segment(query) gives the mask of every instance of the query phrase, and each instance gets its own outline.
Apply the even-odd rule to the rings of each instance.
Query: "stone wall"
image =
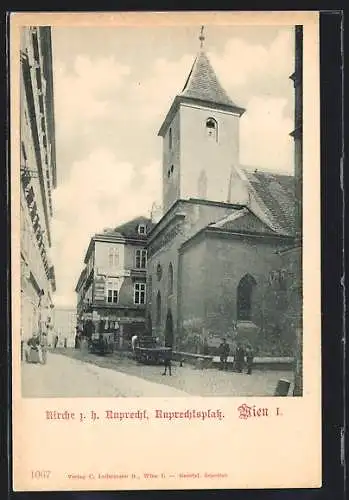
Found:
[[[204,337],[218,340],[225,336],[231,343],[235,340],[250,341],[259,355],[292,356],[295,334],[293,318],[299,309],[296,292],[292,291],[296,280],[293,273],[289,272],[285,289],[275,286],[270,277],[275,269],[283,268],[289,259],[286,255],[282,258],[276,254],[276,249],[280,247],[280,241],[268,239],[238,238],[223,238],[213,235],[188,248],[181,257],[181,277],[180,328],[178,334],[183,344],[191,345],[200,343],[199,336],[202,344]],[[237,287],[242,277],[248,273],[255,279],[256,284],[252,297],[251,317],[249,321],[237,321]]]

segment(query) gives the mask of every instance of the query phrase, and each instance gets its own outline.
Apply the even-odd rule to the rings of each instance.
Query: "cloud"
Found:
[[[258,93],[258,89],[262,88],[269,93],[274,93],[278,90],[275,86],[277,82],[284,82],[289,85],[289,76],[294,71],[293,46],[293,31],[290,29],[282,29],[268,47],[257,44],[251,44],[240,38],[233,38],[228,40],[222,54],[218,54],[215,52],[208,53],[212,65],[216,71],[222,84],[234,100],[235,95],[245,98],[248,90],[253,89],[254,94]]]
[[[134,82],[131,87],[131,92],[137,112],[137,116],[144,120],[157,120],[156,124],[160,127],[162,118],[164,118],[175,96],[180,93],[183,87],[194,60],[193,55],[186,54],[176,61],[169,61],[162,58],[155,60],[149,73],[150,76],[139,82]]]
[[[222,53],[208,52],[209,59],[223,86],[234,100],[235,95],[245,98],[253,88],[254,95],[259,93],[258,89],[262,88],[271,94],[276,92],[275,85],[279,81],[283,81],[287,85],[291,85],[289,77],[293,70],[293,33],[291,29],[282,29],[269,46],[250,43],[240,38],[232,38],[227,41]],[[150,76],[139,82],[132,83],[130,88],[133,100],[137,110],[138,117],[147,119],[164,116],[168,110],[175,95],[181,91],[194,61],[194,54],[185,54],[177,60],[171,61],[162,58],[155,60],[151,67]]]
[[[284,116],[284,111],[288,101],[284,98],[270,98],[255,96],[248,102],[247,108],[247,112],[242,116],[240,124],[240,160],[242,164],[254,166],[272,170],[281,170],[291,173],[293,169],[293,140],[289,135],[293,129],[293,121],[289,118]]]
[[[54,82],[56,123],[58,136],[68,137],[73,133],[79,131],[86,134],[90,132],[89,122],[104,117],[108,112],[108,93],[121,87],[125,79],[130,73],[130,68],[117,62],[112,56],[93,59],[85,55],[78,55],[74,61],[74,71],[69,71],[65,63],[59,60],[55,60],[55,77]]]
[[[52,255],[56,270],[57,282],[56,304],[64,305],[75,304],[75,296],[74,289],[83,265],[84,256],[91,236],[107,227],[114,227],[139,215],[149,215],[151,206],[153,202],[160,199],[161,193],[160,170],[160,163],[155,161],[136,169],[133,164],[119,161],[112,151],[104,149],[95,149],[83,160],[72,163],[70,178],[54,191],[54,200],[55,214],[52,228],[53,236]]]

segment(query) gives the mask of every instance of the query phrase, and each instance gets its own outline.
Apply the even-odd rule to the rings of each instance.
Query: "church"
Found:
[[[242,166],[239,162],[239,122],[246,110],[234,102],[222,87],[203,47],[203,38],[201,34],[201,47],[195,59],[182,91],[176,95],[158,133],[163,143],[162,174],[162,192],[163,216],[148,235],[147,250],[147,315],[153,334],[159,337],[165,345],[191,352],[200,352],[204,342],[212,347],[216,347],[224,336],[229,341],[250,341],[257,351],[265,355],[291,355],[294,340],[285,311],[289,309],[287,290],[291,288],[294,276],[287,271],[287,251],[294,247],[296,231],[296,214],[295,177]]]

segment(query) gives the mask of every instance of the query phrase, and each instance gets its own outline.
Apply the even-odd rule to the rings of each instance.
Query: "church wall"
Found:
[[[162,250],[156,253],[154,257],[148,261],[148,284],[151,276],[152,285],[148,295],[148,310],[151,314],[153,334],[157,336],[164,342],[166,316],[169,309],[171,310],[173,321],[174,336],[176,339],[177,321],[177,293],[178,279],[177,275],[178,271],[178,246],[179,242],[177,238],[172,244],[168,245]],[[173,293],[169,294],[169,266],[171,262],[173,270]],[[157,295],[160,291],[161,301],[161,319],[159,324],[157,321]],[[158,280],[157,271],[157,266],[160,264],[162,271],[162,276]]]
[[[163,197],[164,211],[168,210],[171,206],[180,196],[180,181],[179,183],[180,175],[180,116],[178,111],[172,121],[163,139],[163,170],[162,174],[163,182]],[[172,147],[170,143],[170,133],[172,137]]]
[[[177,206],[158,225],[159,233],[148,245],[148,253],[147,274],[151,281],[151,291],[149,288],[149,278],[148,281],[148,295],[147,297],[148,309],[151,313],[152,324],[154,333],[161,337],[165,327],[165,321],[168,308],[170,307],[172,312],[174,327],[176,331],[177,319],[177,296],[178,250],[183,243],[201,229],[211,222],[215,222],[234,210],[234,208],[227,206],[219,206],[197,203],[179,202]],[[168,282],[167,279],[168,267],[171,261],[174,273],[173,295],[168,300],[167,289]],[[161,324],[156,329],[156,292],[160,290],[162,311],[161,316]],[[159,263],[162,267],[163,275],[160,281],[157,278],[157,274],[156,270]],[[185,214],[184,220],[177,220],[173,217],[178,213]],[[175,235],[167,242],[167,235],[171,234],[177,228]]]
[[[251,324],[255,324],[258,328],[253,328],[252,332],[255,337],[255,347],[264,348],[264,340],[269,334],[267,322],[269,315],[269,310],[276,307],[272,300],[267,301],[269,286],[269,274],[274,268],[279,258],[275,253],[276,248],[280,248],[280,244],[265,239],[257,243],[251,239],[240,239],[224,238],[210,235],[205,242],[188,247],[181,257],[182,278],[181,285],[181,306],[180,329],[186,331],[186,326],[192,322],[196,326],[192,330],[193,334],[198,333],[203,337],[212,334],[219,336],[226,335],[230,336],[244,328],[244,323],[238,322],[237,331],[234,327],[237,317],[237,287],[242,277],[247,273],[251,274],[257,283],[252,298]],[[286,304],[279,303],[279,315],[283,313]],[[261,338],[263,342],[259,346],[259,336],[264,332]]]
[[[207,272],[206,267],[206,254],[207,250],[205,238],[203,236],[197,244],[193,244],[188,250],[180,254],[179,259],[179,312],[180,318],[177,344],[179,349],[186,351],[197,351],[198,344],[197,340],[202,336],[203,328],[205,327],[206,309],[206,292],[205,287],[207,286],[205,274]]]
[[[268,282],[268,273],[272,268],[275,257],[274,252],[276,245],[263,241],[259,243],[252,239],[226,239],[210,237],[208,241],[206,284],[206,296],[208,320],[209,326],[219,324],[221,330],[230,327],[233,322],[237,320],[237,286],[244,275],[249,274],[256,280],[257,284],[253,295],[252,320],[259,328],[262,324],[261,297]]]
[[[178,322],[177,310],[182,294],[179,288],[183,283],[178,283],[178,274],[181,275],[178,262],[178,255],[181,245],[203,228],[209,224],[219,220],[236,209],[230,206],[220,206],[203,203],[187,202],[179,202],[179,203],[159,225],[159,233],[148,245],[148,261],[147,265],[148,285],[147,308],[151,315],[153,334],[163,339],[167,312],[170,307],[173,319],[175,342],[177,334]],[[193,256],[193,262],[189,262],[190,272],[184,269],[184,274],[189,277],[191,272],[203,278],[203,271],[198,268],[201,257]],[[168,269],[171,261],[174,273],[173,284],[173,295],[168,298]],[[190,299],[187,306],[192,307],[192,301],[197,300],[194,310],[202,303],[201,291],[193,298],[188,290],[186,293]],[[156,324],[157,312],[156,298],[159,290],[161,297],[161,321],[159,325]],[[157,274],[157,267],[160,263],[162,270],[162,277],[158,281]],[[185,218],[180,220],[172,218],[178,213],[185,214]],[[189,288],[197,282],[196,278],[188,284],[184,281],[184,286]],[[171,234],[176,227],[176,233],[170,240],[166,236]],[[192,319],[188,311],[188,320]],[[149,277],[151,281],[151,288],[149,284]]]
[[[181,118],[180,140],[181,144],[180,156],[181,168],[181,184],[180,188],[181,198],[197,197],[215,201],[228,202],[228,189],[231,167],[239,164],[239,117],[223,111],[219,111],[201,107],[194,107],[193,105],[181,104],[180,110]],[[217,139],[208,136],[206,125],[206,120],[211,117],[215,119],[218,125],[218,132]],[[200,181],[204,176],[205,182]]]

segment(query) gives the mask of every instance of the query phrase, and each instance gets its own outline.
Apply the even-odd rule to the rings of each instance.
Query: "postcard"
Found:
[[[321,487],[320,139],[319,114],[319,17],[317,12],[263,12],[71,13],[13,13],[10,18],[12,307],[13,491],[135,490],[271,488]]]

